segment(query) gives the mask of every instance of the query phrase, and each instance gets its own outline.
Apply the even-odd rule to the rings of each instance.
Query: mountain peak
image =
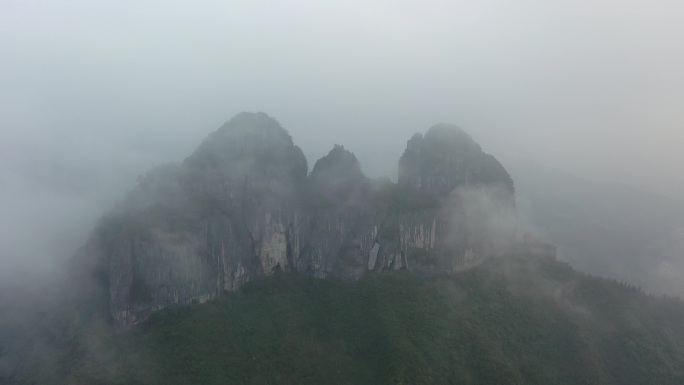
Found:
[[[278,179],[289,178],[296,182],[305,180],[308,169],[306,159],[301,149],[295,146],[289,133],[273,118],[262,112],[253,113],[249,112],[243,112],[236,115],[204,140],[191,156],[185,160],[186,165],[193,169],[217,170],[222,172],[224,176],[235,182],[241,181],[248,177],[254,180],[262,177],[266,177]]]
[[[264,112],[240,112],[229,120],[218,130],[219,132],[223,131],[238,130],[244,131],[251,130],[259,130],[275,132],[281,131],[287,133],[285,131],[277,120]]]
[[[340,145],[335,145],[327,155],[318,160],[307,177],[307,160],[285,129],[273,118],[263,113],[240,113],[208,136],[183,164],[158,170],[142,180],[125,210],[103,222],[102,237],[88,254],[108,256],[100,265],[109,267],[110,310],[117,327],[126,328],[148,317],[152,312],[175,303],[209,300],[222,292],[236,290],[257,277],[270,275],[280,270],[298,272],[320,278],[332,277],[357,280],[369,272],[408,269],[420,274],[441,274],[469,267],[488,257],[499,255],[499,241],[490,236],[488,212],[473,211],[469,206],[485,207],[476,191],[449,202],[450,192],[463,185],[476,184],[486,187],[508,182],[507,173],[491,155],[485,154],[469,135],[456,126],[441,124],[411,138],[401,159],[399,183],[377,183],[366,178],[355,155]],[[502,212],[515,211],[512,189],[491,197]],[[506,230],[495,233],[507,240],[516,233]]]
[[[346,149],[341,145],[335,144],[328,154],[317,161],[311,173],[311,177],[315,179],[324,178],[329,179],[331,178],[345,180],[360,178],[364,177],[360,164],[355,155]]]
[[[412,187],[418,190],[432,191],[445,194],[462,185],[485,184],[497,183],[504,184],[512,194],[513,190],[512,180],[501,164],[492,156],[482,151],[480,145],[474,141],[470,135],[456,125],[441,123],[429,128],[425,135],[415,134],[407,143],[407,147],[399,162],[399,184]]]

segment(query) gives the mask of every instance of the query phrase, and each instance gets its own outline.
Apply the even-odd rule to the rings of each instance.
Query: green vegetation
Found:
[[[506,384],[681,384],[684,380],[684,307],[680,300],[652,297],[631,286],[579,274],[566,265],[551,259],[520,257],[492,261],[462,273],[426,280],[405,271],[385,274],[371,274],[356,283],[315,279],[281,272],[249,284],[239,292],[225,295],[209,303],[173,307],[153,314],[150,320],[123,334],[108,332],[95,307],[74,312],[63,307],[41,314],[31,326],[31,341],[15,345],[37,347],[22,357],[23,372],[14,379],[19,383],[206,384]],[[9,363],[7,355],[0,362]]]

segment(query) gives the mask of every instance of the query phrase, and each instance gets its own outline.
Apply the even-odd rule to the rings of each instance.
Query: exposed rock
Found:
[[[510,176],[499,162],[492,156],[483,152],[480,146],[466,133],[456,126],[445,124],[439,124],[430,128],[425,135],[416,134],[408,141],[406,149],[399,162],[399,185],[414,187],[417,190],[437,192],[443,194],[449,193],[460,185],[488,184],[502,184],[513,193],[513,182]]]
[[[148,173],[117,210],[102,221],[96,241],[89,243],[92,256],[102,255],[109,270],[110,311],[117,327],[124,329],[147,318],[154,311],[173,304],[208,300],[224,291],[234,291],[256,277],[269,275],[281,270],[295,271],[321,278],[332,277],[355,280],[372,270],[379,272],[407,268],[420,274],[440,274],[466,268],[489,256],[503,254],[507,244],[515,240],[515,227],[493,228],[502,213],[515,215],[512,180],[503,167],[464,132],[454,126],[437,125],[424,135],[416,134],[409,142],[400,163],[398,184],[366,178],[354,154],[337,145],[317,162],[308,178],[306,158],[285,130],[272,118],[262,113],[241,113],[210,135],[183,164],[163,166]],[[471,196],[489,198],[482,204]]]

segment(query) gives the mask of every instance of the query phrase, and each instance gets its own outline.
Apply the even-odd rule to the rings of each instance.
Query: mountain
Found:
[[[516,181],[518,206],[525,222],[559,248],[559,256],[582,271],[631,283],[654,293],[684,296],[684,284],[681,279],[684,268],[684,204],[619,183],[593,181],[529,161],[520,160],[515,162],[508,162],[507,166]]]
[[[332,277],[356,281],[370,271],[408,269],[419,274],[434,274],[459,270],[477,263],[486,257],[504,254],[515,242],[515,205],[512,179],[497,160],[484,152],[472,138],[458,127],[441,124],[411,138],[400,160],[398,183],[367,179],[353,153],[338,145],[316,163],[308,176],[306,158],[278,122],[264,113],[241,113],[213,133],[182,163],[159,166],[140,178],[138,187],[123,200],[117,209],[102,220],[96,233],[76,260],[95,261],[108,289],[111,314],[118,329],[125,329],[149,317],[152,312],[176,303],[205,302],[226,291],[235,291],[251,280],[280,271],[292,271],[320,278]]]
[[[338,144],[309,171],[306,158],[277,121],[262,113],[242,113],[212,134],[184,162],[159,166],[139,178],[138,186],[101,220],[95,232],[71,262],[68,282],[27,290],[4,286],[0,292],[0,384],[225,384],[448,384],[681,384],[684,380],[684,305],[679,298],[655,297],[632,285],[583,274],[555,258],[556,247],[528,233],[520,238],[513,180],[501,164],[460,128],[442,123],[412,137],[399,161],[398,181],[367,178],[354,154]],[[611,207],[591,207],[597,214]],[[559,182],[558,190],[574,192]]]

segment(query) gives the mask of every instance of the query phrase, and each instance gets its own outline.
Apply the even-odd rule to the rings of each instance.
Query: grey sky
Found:
[[[306,153],[310,166],[337,142],[357,153],[368,175],[391,173],[410,135],[442,120],[464,127],[487,151],[504,160],[521,156],[592,178],[617,180],[679,198],[684,192],[682,167],[684,79],[684,2],[677,0],[643,1],[626,0],[340,1],[60,1],[0,0],[0,184],[3,204],[13,207],[12,217],[21,217],[45,188],[57,190],[57,196],[76,205],[60,204],[63,209],[110,201],[154,163],[184,158],[208,134],[240,110],[263,111],[277,118]],[[2,220],[3,232],[16,224]]]

